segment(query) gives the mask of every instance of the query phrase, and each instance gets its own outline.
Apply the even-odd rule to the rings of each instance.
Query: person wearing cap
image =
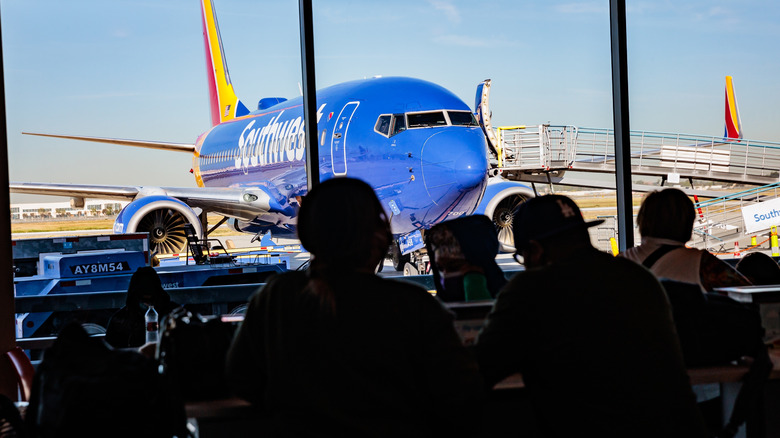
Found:
[[[684,365],[669,303],[659,282],[650,272],[633,262],[598,251],[592,246],[587,229],[603,221],[585,222],[577,205],[565,196],[549,195],[531,199],[517,209],[513,226],[517,257],[522,256],[526,269],[516,274],[499,294],[478,338],[475,350],[483,377],[488,388],[517,371],[521,373],[539,424],[545,436],[656,437],[705,437],[704,428]]]
[[[468,436],[478,425],[479,415],[462,415],[480,405],[483,395],[483,385],[474,359],[462,344],[454,328],[451,314],[430,294],[419,286],[381,278],[373,270],[383,260],[392,237],[388,218],[373,189],[367,183],[351,178],[332,178],[315,187],[303,198],[298,217],[298,235],[302,244],[313,255],[308,271],[292,271],[272,277],[265,286],[251,297],[244,320],[236,334],[227,357],[226,376],[235,394],[261,407],[269,416],[274,436],[342,436],[391,437]]]
[[[679,189],[668,188],[663,190],[650,192],[642,202],[637,217],[637,224],[641,238],[641,244],[620,253],[619,256],[627,258],[650,269],[658,277],[688,283],[696,284],[705,292],[711,292],[716,287],[743,286],[750,285],[750,281],[729,265],[705,250],[685,247],[685,243],[691,239],[695,217],[694,204],[686,194]]]

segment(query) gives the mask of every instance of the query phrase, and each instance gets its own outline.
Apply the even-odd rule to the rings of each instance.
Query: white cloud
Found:
[[[703,20],[713,18],[731,18],[732,16],[731,11],[722,7],[717,6],[709,8],[708,10],[696,14],[696,19]]]
[[[114,29],[112,33],[112,37],[117,38],[126,38],[130,36],[130,32],[128,30],[120,28],[116,28],[118,29]]]
[[[429,2],[435,9],[439,11],[443,11],[448,20],[453,23],[460,23],[461,19],[459,10],[451,3],[445,0],[429,0]]]

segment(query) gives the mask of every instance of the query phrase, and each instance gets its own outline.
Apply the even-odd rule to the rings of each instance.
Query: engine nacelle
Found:
[[[501,251],[510,252],[515,252],[512,224],[514,220],[514,212],[518,206],[535,196],[532,188],[519,182],[509,181],[499,177],[493,177],[488,179],[488,184],[483,197],[473,214],[484,214],[492,220],[496,227]]]
[[[187,244],[187,238],[184,226],[191,223],[199,239],[203,236],[202,226],[197,214],[185,203],[177,199],[166,196],[154,195],[140,198],[133,201],[123,208],[115,220],[113,230],[115,234],[139,232],[149,232],[150,251],[162,254],[183,252]]]

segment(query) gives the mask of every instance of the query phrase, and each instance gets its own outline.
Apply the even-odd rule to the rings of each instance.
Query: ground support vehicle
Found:
[[[127,290],[132,273],[140,267],[150,265],[151,259],[148,249],[148,233],[135,233],[123,235],[90,236],[17,240],[13,242],[14,270],[19,273],[14,280],[15,296],[65,295]],[[201,256],[197,262],[186,254],[183,260],[170,260],[155,267],[165,289],[170,289],[214,285],[263,283],[270,274],[287,271],[288,261],[284,254],[273,254],[272,248],[266,248],[263,254],[254,254],[242,260],[238,252]],[[65,322],[74,318],[82,322],[91,333],[104,333],[108,320],[116,309],[84,309],[74,312],[44,312],[22,313],[16,315],[16,337],[20,338],[55,335]]]

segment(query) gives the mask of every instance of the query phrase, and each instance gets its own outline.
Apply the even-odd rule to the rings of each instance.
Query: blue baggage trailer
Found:
[[[17,240],[13,242],[14,270],[20,274],[14,278],[14,296],[37,296],[59,294],[76,294],[112,291],[126,291],[133,273],[142,266],[149,266],[151,262],[148,246],[148,233],[135,233],[126,235],[91,236]],[[165,289],[213,285],[262,283],[270,274],[287,271],[289,259],[283,255],[267,254],[263,257],[240,260],[238,255],[218,255],[197,263],[186,255],[177,263],[168,263],[155,267]],[[71,315],[60,315],[50,312],[16,314],[16,338],[22,338],[54,335]],[[104,332],[107,322],[114,309],[82,310],[79,318],[94,333]]]

